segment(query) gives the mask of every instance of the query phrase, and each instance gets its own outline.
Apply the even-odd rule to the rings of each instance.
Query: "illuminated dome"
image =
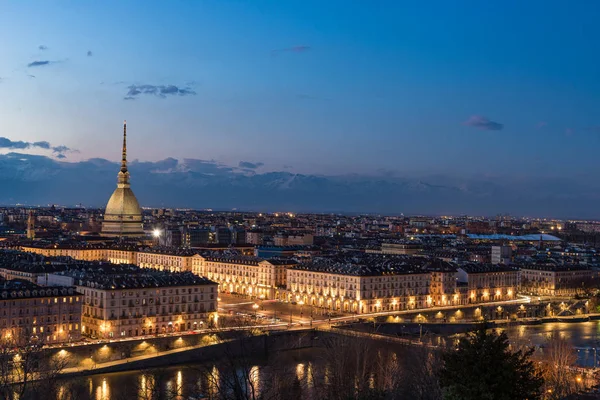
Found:
[[[110,198],[107,204],[102,225],[102,235],[112,237],[135,237],[144,235],[142,220],[142,213],[138,202],[133,192],[130,187],[130,176],[127,168],[126,153],[126,124],[124,124],[124,130],[123,147],[121,168],[118,174],[118,180],[117,187]]]

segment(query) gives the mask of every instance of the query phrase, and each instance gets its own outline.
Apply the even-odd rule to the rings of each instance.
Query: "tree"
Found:
[[[441,350],[424,347],[419,347],[413,346],[406,349],[403,358],[406,360],[401,369],[401,373],[399,378],[402,382],[401,393],[401,398],[420,400],[439,400],[442,396],[438,377],[442,365],[441,354]]]
[[[69,362],[68,356],[60,354],[51,357],[44,351],[43,344],[40,340],[13,334],[8,331],[0,332],[0,398],[37,399],[41,400],[57,398],[59,376]]]
[[[443,357],[443,365],[440,375],[440,384],[443,390],[444,398],[448,400],[511,400],[515,399],[530,400],[540,399],[544,382],[541,373],[535,366],[531,359],[534,349],[511,351],[509,347],[508,336],[503,332],[499,334],[494,331],[490,332],[483,326],[476,331],[471,333],[464,339],[460,340],[457,351],[448,351]]]
[[[550,399],[561,399],[577,392],[580,388],[577,379],[577,375],[572,368],[575,365],[577,358],[575,350],[569,342],[558,334],[553,333],[544,349],[543,364],[543,371],[547,396]]]

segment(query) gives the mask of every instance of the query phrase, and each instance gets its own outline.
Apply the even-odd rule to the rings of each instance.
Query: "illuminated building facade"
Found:
[[[524,291],[530,292],[541,295],[572,295],[591,286],[596,281],[594,271],[590,268],[585,266],[571,265],[532,265],[521,267],[521,284]]]
[[[22,280],[12,280],[3,282],[0,286],[0,331],[4,337],[11,337],[24,340],[38,340],[42,343],[47,344],[60,343],[79,340],[81,335],[81,325],[82,297],[74,287],[42,287],[31,282]]]
[[[229,293],[235,293],[263,299],[271,299],[280,298],[286,286],[286,272],[287,268],[296,264],[295,261],[279,259],[264,260],[256,257],[246,256],[210,256],[194,255],[192,259],[192,272],[200,276],[204,276],[213,281],[219,283],[219,291]]]
[[[147,268],[175,272],[192,271],[192,257],[195,253],[192,251],[180,249],[176,250],[149,249],[145,251],[136,252],[135,256],[136,256],[135,264],[143,268]]]
[[[510,300],[515,298],[519,285],[520,280],[519,269],[508,266],[488,264],[482,264],[474,263],[459,266],[457,275],[458,281],[462,283],[466,291],[465,295],[467,296],[466,303],[480,303],[494,301]]]
[[[132,337],[195,330],[217,322],[217,284],[191,273],[173,273],[164,271],[146,270],[128,265],[99,264],[93,273],[89,270],[73,270],[48,276],[47,281],[49,285],[73,282],[79,292],[83,294],[82,323],[82,334],[92,337],[103,338]]]
[[[341,260],[337,259],[317,259],[312,262],[289,268],[287,274],[288,300],[293,301],[300,301],[308,305],[346,312],[364,313],[418,309],[441,305],[459,304],[460,299],[456,291],[455,270],[447,263],[436,261],[432,263],[421,259],[384,256],[365,256],[360,260],[349,258]]]

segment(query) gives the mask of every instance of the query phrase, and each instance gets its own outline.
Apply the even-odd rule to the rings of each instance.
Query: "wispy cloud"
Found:
[[[165,98],[168,96],[174,96],[176,95],[181,96],[196,95],[195,91],[189,87],[179,87],[175,85],[157,85],[144,84],[140,85],[131,85],[127,87],[128,91],[123,100],[132,100],[141,95],[145,95],[156,96],[161,98]]]
[[[298,46],[287,47],[289,48],[278,49],[272,50],[271,53],[273,56],[279,55],[279,54],[288,52],[295,53],[302,53],[307,51],[311,49],[311,47],[306,45],[296,45]]]
[[[66,158],[65,153],[72,152],[78,152],[64,145],[53,146],[47,141],[28,142],[22,141],[13,141],[5,137],[0,137],[0,148],[9,149],[26,149],[37,148],[47,150],[51,150],[54,155],[58,158]]]
[[[91,57],[93,54],[91,50],[88,50],[86,54],[87,54],[88,57]]]
[[[240,161],[238,165],[240,168],[249,169],[256,169],[264,165],[264,163],[260,162],[253,163],[253,162],[244,161]]]
[[[39,50],[43,51],[48,49],[48,47],[44,45],[39,45],[38,48]]]
[[[546,127],[549,124],[545,121],[541,121],[536,124],[536,128],[539,129]]]
[[[565,135],[567,136],[571,136],[575,133],[575,129],[573,128],[566,128],[565,131]]]
[[[492,121],[486,117],[477,115],[474,115],[468,118],[464,123],[465,125],[484,130],[503,130],[504,125],[500,123]]]
[[[42,61],[34,61],[28,64],[27,66],[30,67],[35,67],[46,66],[51,64],[55,62],[53,61],[44,60]]]

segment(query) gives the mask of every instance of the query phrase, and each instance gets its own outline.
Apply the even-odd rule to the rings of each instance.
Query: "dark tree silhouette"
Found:
[[[483,325],[481,328],[461,340],[456,351],[449,351],[443,357],[443,365],[440,375],[440,383],[446,400],[512,400],[516,399],[533,400],[541,398],[543,381],[541,371],[537,370],[531,359],[534,349],[511,351],[509,347],[508,336],[504,333],[489,332]]]

